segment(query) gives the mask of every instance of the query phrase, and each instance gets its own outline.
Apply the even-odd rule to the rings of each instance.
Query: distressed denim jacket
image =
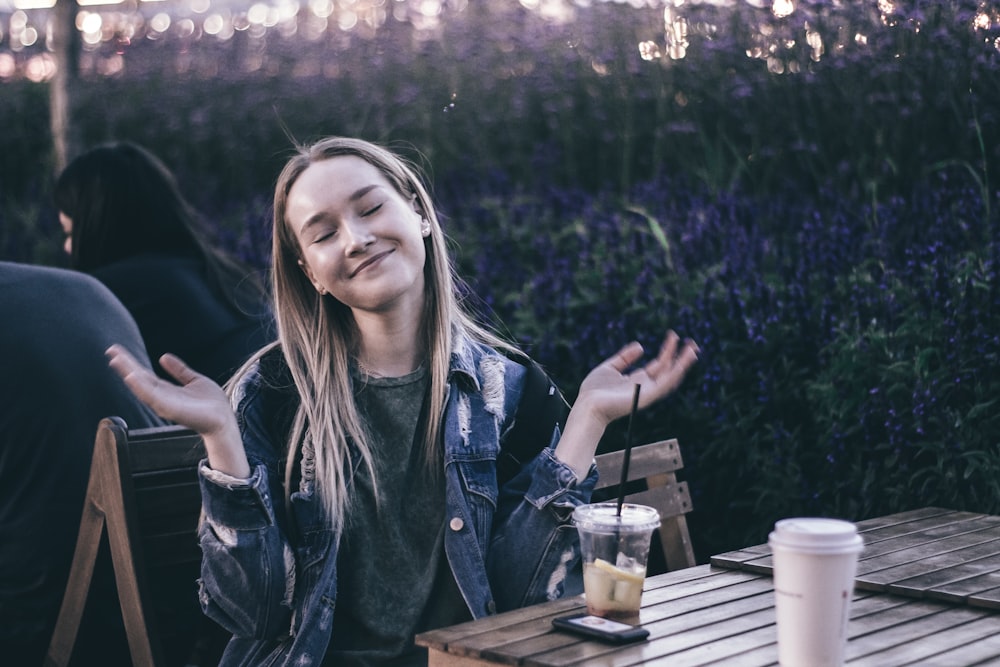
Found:
[[[321,513],[311,480],[311,452],[304,446],[300,482],[286,511],[283,488],[285,437],[297,400],[289,383],[276,382],[260,363],[242,382],[234,396],[238,420],[252,472],[247,480],[232,479],[201,465],[200,474],[205,519],[199,533],[203,553],[200,592],[203,611],[233,634],[221,665],[319,665],[329,644],[336,602],[338,537]],[[443,439],[448,527],[445,537],[445,553],[460,590],[474,619],[581,591],[578,540],[570,517],[575,506],[588,502],[598,475],[594,466],[579,483],[571,469],[553,457],[560,431],[554,426],[550,443],[502,488],[497,489],[496,462],[502,440],[511,426],[524,383],[525,368],[487,347],[460,338],[453,349],[443,427]],[[283,367],[280,351],[276,347],[270,355]]]

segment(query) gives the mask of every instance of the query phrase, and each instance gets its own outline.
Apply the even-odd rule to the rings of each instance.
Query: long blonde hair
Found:
[[[352,354],[356,353],[358,332],[349,308],[329,295],[321,297],[300,267],[302,252],[295,234],[286,220],[288,194],[297,179],[311,164],[341,156],[356,156],[375,166],[406,201],[414,197],[418,210],[429,223],[432,231],[425,239],[426,259],[424,267],[425,307],[419,343],[426,352],[430,388],[426,406],[425,452],[428,464],[439,466],[441,419],[444,408],[453,340],[456,335],[508,350],[517,349],[477,321],[463,308],[456,289],[459,282],[448,256],[446,239],[428,192],[415,166],[386,148],[359,139],[332,137],[299,148],[279,175],[274,194],[272,283],[279,341],[301,401],[288,437],[285,482],[286,500],[293,490],[289,488],[299,446],[313,450],[315,491],[334,526],[341,526],[349,503],[350,456],[348,443],[353,443],[375,479],[372,452],[354,401],[349,367]]]

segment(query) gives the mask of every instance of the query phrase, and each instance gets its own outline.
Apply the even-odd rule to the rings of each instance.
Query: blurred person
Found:
[[[93,275],[111,289],[136,320],[152,360],[169,351],[183,356],[193,367],[222,384],[251,354],[276,337],[266,288],[251,270],[209,243],[204,220],[182,195],[172,173],[156,156],[129,141],[99,145],[74,159],[61,173],[55,186],[55,198],[71,268]]]
[[[647,360],[639,343],[631,342],[587,374],[564,425],[548,423],[529,458],[511,478],[498,483],[498,458],[521,432],[514,423],[530,364],[525,354],[473,319],[461,304],[443,230],[416,168],[382,147],[356,139],[329,138],[299,149],[279,176],[275,190],[272,271],[279,342],[261,349],[223,389],[172,354],[159,359],[175,383],[159,378],[117,345],[109,350],[110,363],[137,395],[163,416],[202,433],[208,453],[200,468],[204,517],[202,528],[202,608],[232,634],[222,665],[426,665],[426,651],[413,645],[419,632],[582,591],[577,535],[571,520],[573,508],[589,500],[597,476],[592,457],[608,424],[630,412],[635,384],[641,385],[641,409],[672,393],[697,357],[697,346],[668,331],[660,350]]]
[[[0,664],[32,667],[40,665],[56,622],[76,542],[98,423],[104,416],[119,415],[134,429],[162,423],[107,366],[105,351],[114,341],[126,348],[141,368],[151,369],[139,330],[129,314],[109,290],[92,277],[68,270],[0,262],[0,447]],[[130,665],[107,548],[104,544],[73,659],[75,665]],[[190,599],[194,602],[196,589],[192,582]]]

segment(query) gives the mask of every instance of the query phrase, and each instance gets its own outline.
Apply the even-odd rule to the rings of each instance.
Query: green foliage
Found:
[[[291,144],[327,134],[348,134],[395,144],[429,169],[460,270],[477,296],[468,299],[537,356],[571,398],[588,370],[633,338],[655,351],[668,326],[700,343],[702,358],[680,392],[637,420],[637,439],[679,438],[696,507],[690,524],[700,557],[764,541],[775,519],[798,513],[862,518],[927,505],[1000,512],[1000,220],[995,176],[1000,155],[998,28],[973,27],[979,1],[797,2],[795,14],[782,18],[752,4],[674,3],[671,11],[685,12],[690,41],[684,59],[640,58],[637,43],[663,43],[665,9],[595,2],[567,24],[550,24],[514,3],[471,2],[466,11],[448,16],[436,39],[422,40],[408,26],[392,23],[369,35],[337,33],[315,43],[271,33],[255,42],[242,31],[229,43],[133,40],[117,77],[86,72],[76,101],[84,143],[127,138],[149,146],[176,171],[186,194],[218,225],[219,240],[259,267],[266,266],[269,190]],[[0,257],[57,264],[60,236],[51,202],[46,86],[13,80],[0,83],[0,118],[19,131],[0,133]],[[602,451],[622,446],[624,424],[615,424],[601,443]],[[90,53],[91,61],[113,56],[110,44]],[[820,36],[825,52],[814,58],[811,32]]]

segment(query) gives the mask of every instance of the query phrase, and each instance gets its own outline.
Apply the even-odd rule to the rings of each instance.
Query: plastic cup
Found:
[[[777,522],[769,537],[769,544],[772,549],[779,664],[783,667],[838,667],[843,664],[847,638],[847,625],[859,554],[863,548],[863,542],[853,523],[836,519],[816,518],[789,518]]]
[[[652,507],[628,503],[623,504],[621,514],[617,513],[618,502],[584,504],[575,508],[573,516],[579,535],[583,562],[584,582],[584,593],[589,614],[633,624],[637,624],[652,532],[660,525],[659,513]]]

